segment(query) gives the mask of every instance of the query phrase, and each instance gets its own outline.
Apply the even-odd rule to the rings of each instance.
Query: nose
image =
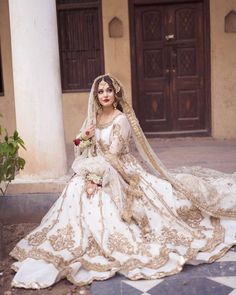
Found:
[[[104,91],[103,96],[106,97],[108,96],[108,92],[106,91]]]

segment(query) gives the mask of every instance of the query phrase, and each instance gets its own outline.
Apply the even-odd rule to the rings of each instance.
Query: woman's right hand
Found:
[[[95,125],[92,125],[82,133],[82,138],[85,140],[87,140],[93,137],[95,133]]]

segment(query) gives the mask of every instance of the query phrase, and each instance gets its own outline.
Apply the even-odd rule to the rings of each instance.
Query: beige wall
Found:
[[[9,19],[8,4],[8,0],[0,0],[0,40],[1,46],[2,64],[3,76],[4,92],[4,96],[0,96],[0,113],[4,116],[0,120],[1,124],[8,129],[9,133],[11,133],[15,130],[16,126],[15,113],[14,94],[13,85],[12,66],[11,59],[11,53],[10,30]]]
[[[131,80],[129,34],[128,11],[128,0],[102,0],[103,35],[104,41],[104,53],[105,73],[110,73],[119,79],[125,87],[127,99],[131,101]],[[64,118],[66,141],[67,143],[71,143],[82,124],[85,117],[86,117],[88,97],[89,93],[74,93],[70,94],[63,94],[63,100]],[[123,22],[123,36],[120,38],[109,38],[109,28],[108,26],[113,17],[117,17]]]
[[[236,10],[236,0],[211,0],[210,3],[211,29],[211,68],[212,114],[212,136],[218,138],[236,138],[236,33],[224,33],[224,17],[232,10]]]
[[[128,5],[128,0],[102,0],[103,26],[104,49],[105,61],[105,71],[113,75],[118,78],[125,87],[127,99],[131,101],[131,76],[130,53],[129,28]],[[122,21],[123,25],[123,37],[119,38],[113,38],[109,37],[109,23],[114,17],[118,17]]]
[[[69,94],[63,94],[63,111],[64,119],[65,139],[67,144],[71,144],[76,135],[80,129],[81,126],[86,116],[87,112],[87,107],[88,97],[89,93],[71,93]]]

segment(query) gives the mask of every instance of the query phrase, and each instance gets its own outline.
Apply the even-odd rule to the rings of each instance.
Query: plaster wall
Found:
[[[84,92],[86,93],[69,93],[63,94],[63,108],[64,124],[65,136],[65,140],[67,144],[72,144],[72,142],[76,135],[78,133],[87,114],[87,107],[89,92]]]
[[[235,50],[236,46],[236,33],[224,33],[224,17],[232,10],[236,10],[236,0],[210,0],[210,7],[211,31],[211,98],[212,120],[212,136],[216,138],[236,138],[236,81],[236,54]]]
[[[129,25],[128,6],[128,0],[102,0],[103,26],[104,49],[105,61],[105,71],[117,77],[124,86],[126,92],[126,96],[129,101],[131,101],[131,72],[130,49]],[[123,27],[123,36],[119,38],[109,37],[109,22],[115,17],[120,19],[122,23]]]
[[[4,91],[4,95],[0,97],[0,113],[4,116],[1,118],[0,116],[0,124],[5,127],[6,127],[10,134],[12,134],[16,127],[15,110],[13,83],[12,65],[11,52],[10,27],[9,22],[8,1],[6,0],[0,0],[0,42],[2,63],[3,81]]]

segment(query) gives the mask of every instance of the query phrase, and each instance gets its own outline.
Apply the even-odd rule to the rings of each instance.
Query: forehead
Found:
[[[106,82],[102,80],[99,84],[98,87],[100,89],[105,89],[111,86]]]

